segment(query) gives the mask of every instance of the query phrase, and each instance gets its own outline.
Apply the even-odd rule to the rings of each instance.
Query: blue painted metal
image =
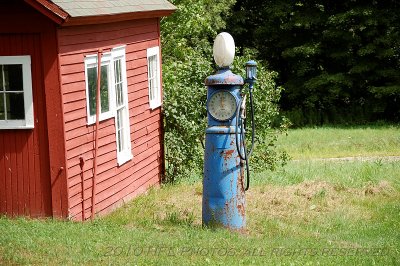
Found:
[[[208,76],[205,80],[205,84],[206,86],[225,85],[243,85],[244,83],[243,78],[239,75],[237,75],[231,72],[230,68],[220,68],[215,75]]]
[[[208,127],[206,130],[204,166],[203,191],[202,214],[203,225],[212,226],[220,226],[232,229],[243,229],[245,226],[245,207],[244,184],[244,166],[240,158],[236,147],[235,130],[235,126],[236,120],[235,116],[231,119],[227,121],[217,121],[208,113]],[[227,68],[225,69],[220,69],[217,73],[206,78],[205,84],[208,88],[207,97],[220,90],[225,90],[233,94],[237,100],[237,105],[240,98],[240,91],[241,87],[244,83],[242,77],[234,74]]]

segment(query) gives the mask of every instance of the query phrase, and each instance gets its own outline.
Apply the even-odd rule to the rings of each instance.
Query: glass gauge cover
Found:
[[[218,91],[211,95],[211,96],[208,102],[208,111],[211,116],[215,119],[221,121],[226,121],[230,119],[234,116],[237,106],[237,102],[235,96],[229,92],[227,91]]]

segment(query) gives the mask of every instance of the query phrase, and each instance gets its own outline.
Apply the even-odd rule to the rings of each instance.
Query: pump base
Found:
[[[243,166],[236,148],[236,141],[234,132],[227,133],[223,127],[220,131],[213,127],[215,129],[206,131],[203,189],[202,216],[203,225],[214,227],[223,227],[236,230],[240,230],[245,228],[245,208],[244,177]]]

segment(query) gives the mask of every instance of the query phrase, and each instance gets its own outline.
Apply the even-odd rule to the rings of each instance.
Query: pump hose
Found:
[[[245,161],[246,165],[246,170],[247,182],[245,190],[246,192],[249,188],[250,182],[250,175],[249,164],[248,160],[251,155],[253,151],[255,139],[255,131],[254,114],[253,97],[252,93],[252,89],[250,86],[249,90],[250,98],[251,116],[252,130],[251,147],[249,152],[247,152],[245,141],[244,123],[243,122],[241,118],[240,121],[240,131],[241,141],[243,146],[243,150],[244,154],[242,154],[242,152],[241,148],[239,144],[239,132],[238,134],[239,124],[240,110],[243,102],[243,98],[240,100],[237,108],[236,115],[235,135],[236,139],[236,145],[240,158]]]

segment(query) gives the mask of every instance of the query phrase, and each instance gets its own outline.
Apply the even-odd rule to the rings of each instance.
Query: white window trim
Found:
[[[160,107],[162,103],[161,98],[161,82],[160,61],[160,50],[159,46],[155,46],[157,47],[152,47],[147,49],[147,60],[148,80],[148,84],[149,102],[150,108],[153,109]],[[156,55],[157,61],[157,78],[156,76],[158,86],[157,87],[157,91],[155,92],[157,97],[151,101],[150,96],[151,92],[150,83],[150,78],[149,61],[149,57],[153,56]]]
[[[0,129],[30,129],[34,128],[34,120],[33,105],[32,88],[31,65],[31,55],[24,55],[22,56],[0,56],[0,65],[5,64],[22,64],[23,86],[24,102],[25,116],[25,120],[9,120],[5,121],[0,119]]]
[[[101,66],[108,65],[109,67],[109,71],[108,76],[109,80],[108,84],[109,84],[108,88],[109,102],[109,111],[107,112],[101,113],[101,103],[100,105],[100,109],[99,122],[113,117],[114,115],[113,110],[115,109],[113,105],[114,102],[112,84],[112,67],[111,63],[112,61],[112,57],[111,53],[104,53],[101,58]],[[86,88],[87,118],[87,124],[90,125],[96,123],[96,115],[90,115],[89,92],[89,88],[87,68],[92,67],[96,67],[97,69],[98,63],[97,58],[97,54],[92,54],[94,55],[89,55],[85,57],[85,84]]]
[[[117,163],[119,166],[125,163],[133,158],[130,135],[130,129],[129,106],[128,92],[127,83],[126,58],[125,53],[125,46],[120,46],[122,47],[117,47],[112,49],[111,53],[113,62],[117,60],[121,59],[121,64],[122,86],[122,90],[124,105],[125,106],[120,108],[125,108],[125,112],[123,124],[128,125],[124,127],[125,131],[124,133],[125,138],[124,143],[126,141],[127,145],[126,150],[118,151],[118,145],[119,141],[117,123],[117,112],[115,91],[115,87],[113,87],[113,92],[115,107],[115,127],[116,131],[117,159]],[[112,86],[115,86],[114,76],[115,77],[114,73],[111,75],[113,80],[112,82]],[[114,65],[112,65],[112,71],[114,71]]]
[[[131,126],[129,118],[129,106],[127,80],[125,46],[120,46],[112,49],[110,53],[103,54],[101,58],[101,65],[109,65],[109,74],[108,72],[109,80],[108,92],[109,98],[109,103],[110,111],[100,114],[100,121],[111,118],[114,118],[116,143],[117,161],[118,166],[122,165],[133,158],[130,135]],[[118,124],[117,109],[115,83],[114,62],[121,59],[121,69],[123,105],[117,108],[119,109],[125,108],[123,117],[124,117],[123,125],[125,139],[123,141],[126,145],[125,149],[119,152],[119,146],[120,140],[118,134]],[[96,115],[90,115],[89,94],[89,88],[87,72],[88,67],[98,66],[97,54],[96,54],[85,56],[85,72],[87,112],[88,126],[96,122]]]

